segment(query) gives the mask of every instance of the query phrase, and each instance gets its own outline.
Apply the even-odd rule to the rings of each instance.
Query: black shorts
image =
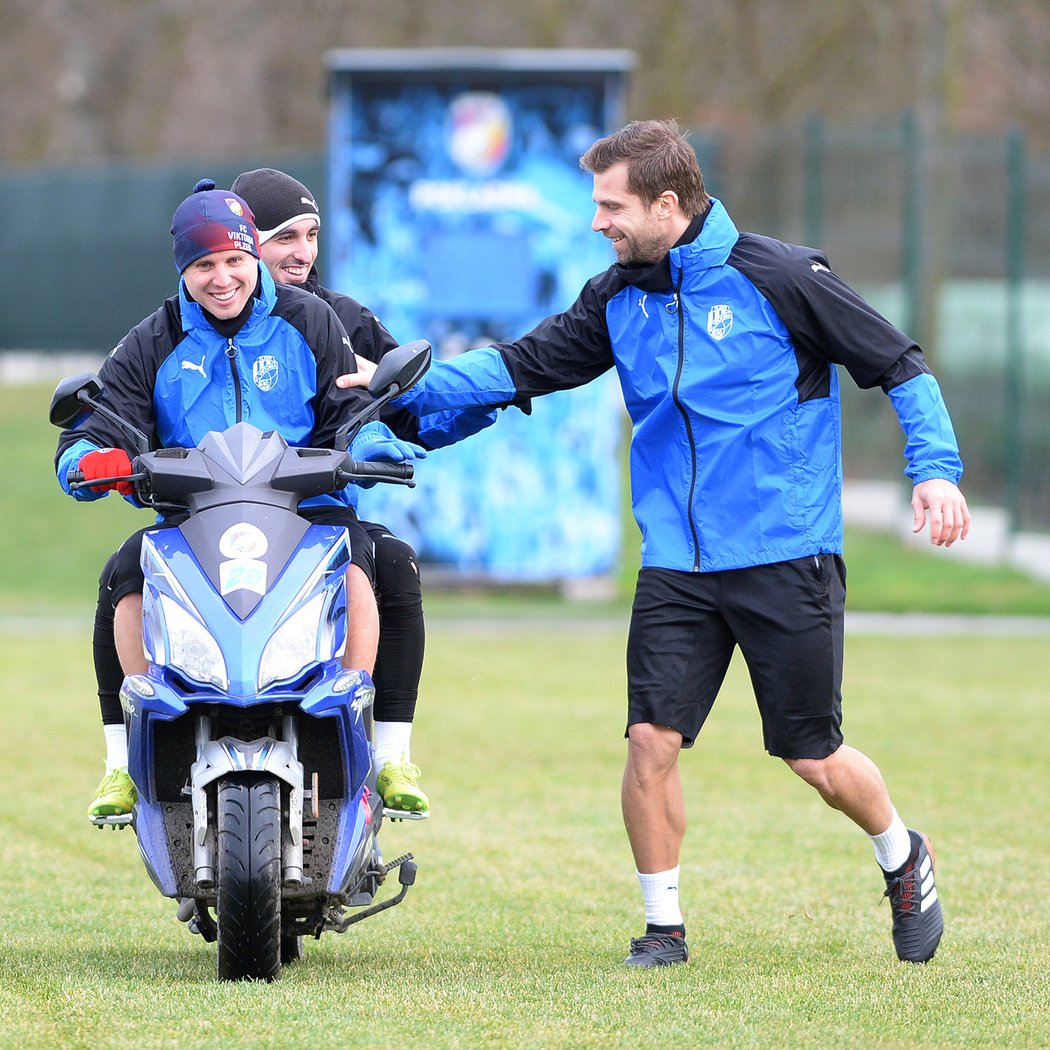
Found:
[[[145,584],[140,562],[142,538],[146,532],[159,528],[176,526],[186,519],[184,514],[173,516],[139,531],[129,537],[107,562],[100,577],[100,597],[104,592],[115,609],[120,599],[130,593],[141,593]],[[348,532],[351,564],[359,566],[374,587],[375,575],[374,549],[372,539],[358,518],[355,510],[347,506],[322,505],[299,509],[299,515],[314,524],[323,524],[347,527]]]
[[[841,690],[846,569],[840,555],[822,554],[779,563],[711,573],[692,573],[644,567],[639,574],[627,647],[628,695],[628,725],[644,723],[668,726],[682,734],[684,747],[692,745],[709,713],[726,674],[735,647],[739,645],[748,668],[761,717],[766,751],[781,758],[825,758],[841,746]]]

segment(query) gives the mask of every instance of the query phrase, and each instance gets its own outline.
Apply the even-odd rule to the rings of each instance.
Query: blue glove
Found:
[[[445,448],[490,426],[496,421],[498,412],[496,408],[475,407],[461,410],[449,410],[425,415],[419,418],[419,437],[432,449]]]
[[[364,426],[353,439],[348,452],[353,459],[363,462],[385,461],[397,463],[426,458],[427,452],[419,445],[397,438],[385,424],[379,421],[372,421]]]

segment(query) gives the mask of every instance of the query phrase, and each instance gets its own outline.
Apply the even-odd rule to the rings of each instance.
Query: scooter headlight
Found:
[[[321,591],[292,614],[276,629],[264,648],[260,661],[258,676],[259,692],[274,683],[292,681],[310,665],[333,658],[331,631],[321,630],[321,619],[326,607],[326,594]]]
[[[167,595],[159,595],[159,602],[164,620],[164,635],[167,651],[167,665],[179,671],[194,682],[213,685],[220,690],[226,691],[229,686],[228,672],[219,646],[207,628]]]

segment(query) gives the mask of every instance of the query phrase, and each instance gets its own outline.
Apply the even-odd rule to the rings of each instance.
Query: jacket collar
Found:
[[[724,264],[739,236],[737,229],[720,201],[713,198],[711,204],[703,214],[694,218],[675,246],[657,263],[645,266],[629,267],[615,264],[614,269],[624,281],[647,292],[666,292],[674,289],[678,271],[684,269],[705,269]]]
[[[301,287],[317,296],[321,296],[321,288],[317,268],[315,264],[312,268],[306,279],[300,287]]]
[[[739,232],[721,202],[712,198],[712,203],[701,219],[701,225],[692,238],[683,240],[669,251],[669,257],[672,268],[681,267],[707,269],[723,265],[727,260],[739,237]]]

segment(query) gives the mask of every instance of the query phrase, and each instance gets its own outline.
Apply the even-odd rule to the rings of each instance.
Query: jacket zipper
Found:
[[[236,406],[236,417],[235,421],[238,423],[242,421],[243,405],[239,371],[236,360],[236,348],[233,339],[229,338],[225,354],[229,361],[234,382]]]
[[[687,513],[694,550],[693,572],[700,572],[699,540],[693,508],[697,479],[697,460],[695,439],[689,414],[679,397],[679,386],[684,366],[684,313],[680,296],[683,276],[683,271],[680,267],[674,294],[674,310],[677,315],[678,331],[678,356],[676,372],[673,387],[673,399],[682,417],[688,437],[691,457],[691,469]]]

